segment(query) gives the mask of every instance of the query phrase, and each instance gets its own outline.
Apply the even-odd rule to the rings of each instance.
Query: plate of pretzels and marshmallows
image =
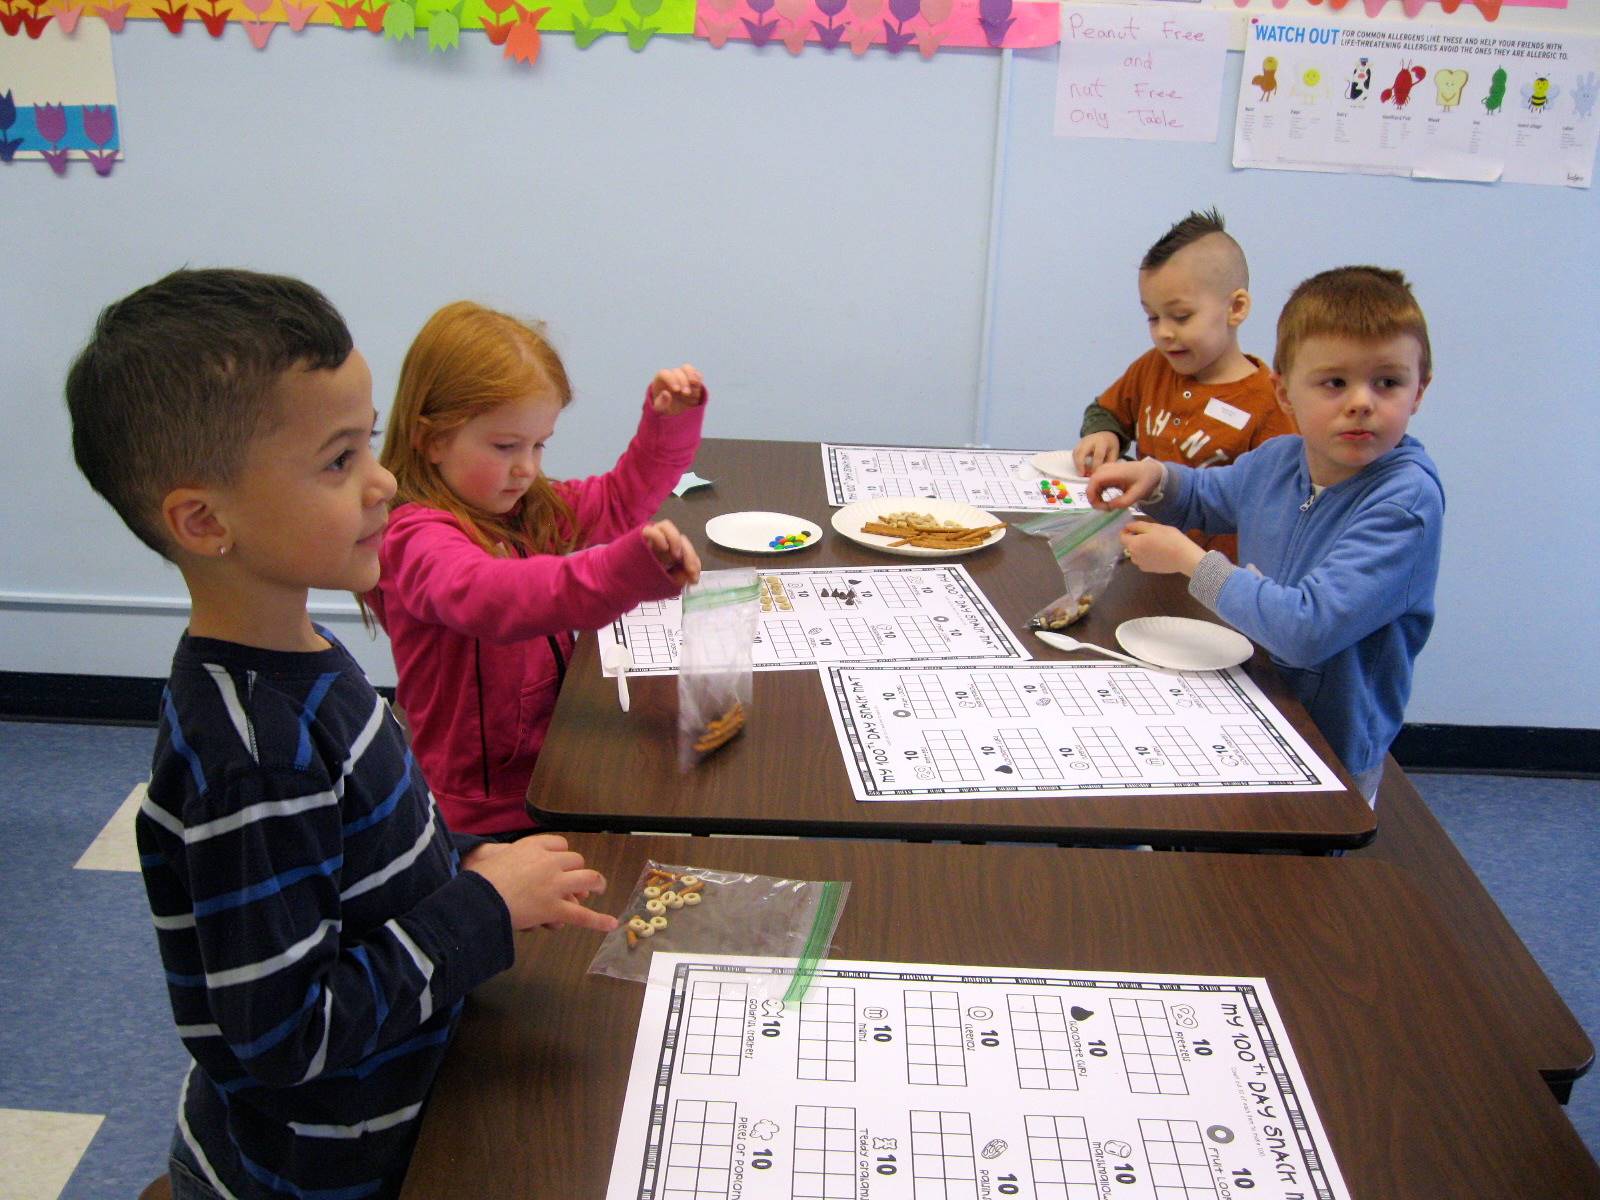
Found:
[[[890,554],[912,557],[940,557],[970,553],[998,542],[1006,533],[1007,526],[988,511],[964,503],[927,497],[883,497],[854,502],[835,511],[830,521],[838,533],[864,546]]]

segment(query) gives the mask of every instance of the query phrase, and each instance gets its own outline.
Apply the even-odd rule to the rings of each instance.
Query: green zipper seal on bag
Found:
[[[1083,525],[1058,541],[1053,540],[1052,550],[1054,557],[1058,562],[1071,553],[1114,521],[1127,515],[1126,510],[1113,510],[1101,513],[1085,520]]]
[[[845,887],[840,882],[825,882],[809,935],[799,957],[791,983],[784,997],[784,1003],[800,1002],[808,990],[819,962],[825,955],[838,920],[845,893]]]
[[[686,591],[682,598],[682,607],[684,612],[689,612],[758,600],[760,593],[760,578],[750,584],[703,591]]]

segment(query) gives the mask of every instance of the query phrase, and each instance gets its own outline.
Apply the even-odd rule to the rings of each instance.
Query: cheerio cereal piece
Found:
[[[702,894],[699,891],[686,893],[682,897],[682,902],[684,906],[692,907],[701,903],[703,898]]]

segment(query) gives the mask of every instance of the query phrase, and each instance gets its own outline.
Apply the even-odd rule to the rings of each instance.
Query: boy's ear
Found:
[[[1293,419],[1294,414],[1288,400],[1286,385],[1284,377],[1276,372],[1272,372],[1271,377],[1277,403],[1281,411]]]
[[[168,493],[161,504],[161,522],[163,530],[173,545],[187,553],[203,558],[215,558],[224,553],[232,538],[226,524],[216,511],[213,493],[203,488],[179,487]]]
[[[1239,288],[1233,291],[1229,297],[1228,304],[1228,324],[1236,329],[1248,316],[1251,310],[1251,299],[1247,289]]]

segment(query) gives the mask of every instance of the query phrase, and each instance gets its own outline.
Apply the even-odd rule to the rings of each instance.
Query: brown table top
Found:
[[[1471,944],[1477,971],[1495,994],[1520,1015],[1523,1034],[1533,1064],[1561,1098],[1567,1096],[1573,1082],[1589,1070],[1594,1060],[1593,1042],[1403,771],[1390,757],[1378,797],[1379,829],[1375,839],[1345,860],[1370,859],[1394,864],[1423,886],[1448,926]]]
[[[967,965],[1263,976],[1269,983],[1349,1191],[1360,1200],[1430,1200],[1461,1196],[1600,1197],[1600,1170],[1532,1065],[1521,1018],[1488,986],[1429,898],[1399,870],[1380,862],[1283,856],[1127,853],[1035,847],[922,845],[877,841],[642,838],[587,834],[570,840],[613,884],[602,906],[619,908],[646,858],[792,877],[852,881],[832,950],[838,957]],[[475,992],[430,1101],[403,1196],[550,1197],[577,1200],[604,1197],[644,987],[584,973],[598,943],[592,936],[565,930],[519,935],[517,965]]]
[[[1360,846],[1375,832],[1375,814],[1356,791],[1232,795],[1192,793],[862,803],[855,800],[815,670],[756,672],[751,718],[743,734],[687,775],[676,767],[676,676],[631,678],[631,712],[620,712],[614,682],[601,676],[596,638],[585,635],[570,666],[527,796],[532,815],[543,824],[558,829],[786,834],[925,839],[1123,843],[1323,851]],[[662,512],[694,540],[707,568],[831,566],[939,561],[961,563],[1037,659],[1087,659],[1050,648],[1024,632],[1030,616],[1061,593],[1060,576],[1045,541],[1011,530],[1000,543],[957,559],[896,559],[858,545],[832,532],[817,443],[707,439],[694,467],[716,485],[668,501]],[[1185,591],[1182,576],[1147,576],[1125,562],[1092,611],[1070,631],[1083,640],[1115,647],[1114,629],[1125,618],[1158,613],[1212,619]],[[729,552],[709,543],[702,532],[709,517],[743,508],[781,511],[813,520],[826,531],[815,549],[777,556]],[[1245,670],[1320,757],[1347,779],[1322,736],[1259,649]]]

